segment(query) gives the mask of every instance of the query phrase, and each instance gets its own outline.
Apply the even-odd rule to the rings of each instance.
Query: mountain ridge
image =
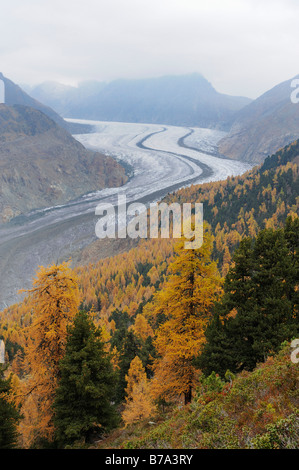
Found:
[[[228,135],[223,138],[219,143],[219,151],[230,158],[246,161],[253,163],[262,163],[267,156],[272,154],[299,138],[299,104],[292,103],[291,98],[291,94],[293,90],[291,86],[292,81],[299,76],[283,82],[277,85],[263,94],[238,112]]]
[[[57,111],[65,117],[109,121],[132,122],[139,122],[174,125],[195,125],[201,127],[217,127],[227,129],[228,124],[233,118],[236,111],[252,101],[248,98],[238,97],[218,93],[211,84],[202,75],[194,74],[175,76],[170,75],[156,78],[142,79],[122,79],[114,80],[108,83],[98,82],[91,82],[89,89],[87,83],[80,85],[77,90],[73,87],[57,87],[58,91],[57,97],[53,96],[49,90],[55,90],[55,84],[49,85],[49,82],[42,84],[30,89],[31,95],[54,107],[58,106]],[[85,93],[82,91],[85,85]]]
[[[27,106],[19,105],[8,106],[0,103],[0,202],[1,222],[7,222],[16,216],[35,209],[67,202],[88,192],[106,187],[122,185],[127,179],[124,168],[112,158],[87,149],[71,136],[68,132],[39,110]]]
[[[5,96],[4,103],[9,106],[18,105],[28,106],[42,112],[56,123],[67,131],[71,133],[81,133],[89,131],[89,126],[85,126],[77,124],[70,123],[66,121],[55,111],[51,107],[47,106],[30,96],[18,85],[6,77],[0,71],[0,80],[2,80],[5,88],[4,95]]]

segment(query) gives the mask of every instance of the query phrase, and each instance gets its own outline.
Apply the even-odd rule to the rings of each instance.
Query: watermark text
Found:
[[[159,203],[151,203],[148,208],[144,204],[135,202],[128,205],[125,194],[118,195],[118,202],[116,206],[110,203],[101,203],[96,206],[95,214],[100,217],[96,224],[95,229],[96,236],[101,239],[106,238],[130,238],[134,239],[138,238],[174,238],[178,239],[184,237],[185,240],[184,245],[184,249],[197,249],[201,247],[203,242],[203,203],[182,203],[184,204],[174,203],[168,204],[163,202]]]

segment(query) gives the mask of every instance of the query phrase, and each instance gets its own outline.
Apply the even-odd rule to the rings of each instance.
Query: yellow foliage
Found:
[[[137,314],[134,324],[128,329],[131,329],[136,336],[139,336],[144,342],[149,336],[153,337],[154,333],[150,325],[144,315],[141,314]]]
[[[126,378],[127,382],[126,395],[127,393],[125,407],[122,416],[123,420],[126,426],[140,420],[149,418],[155,411],[155,407],[151,398],[150,391],[150,383],[146,376],[144,368],[141,361],[137,355],[132,361]]]
[[[204,332],[211,315],[211,308],[221,293],[221,280],[215,263],[210,261],[211,251],[211,237],[206,230],[204,237],[204,242],[201,248],[184,250],[184,241],[180,241],[176,248],[176,257],[169,267],[170,275],[160,292],[155,295],[152,306],[153,312],[163,312],[167,319],[157,330],[154,343],[159,357],[154,363],[154,389],[158,392],[155,398],[164,397],[162,398],[172,397],[184,394],[186,403],[191,400],[191,394],[196,376],[193,360],[200,352],[205,339]]]
[[[29,292],[29,301],[33,314],[33,322],[28,328],[27,343],[25,347],[25,362],[28,376],[23,385],[23,400],[22,413],[29,419],[21,425],[33,429],[25,431],[28,441],[32,437],[51,439],[53,434],[52,407],[59,374],[59,361],[63,357],[67,338],[67,328],[77,311],[80,299],[76,277],[69,267],[69,263],[64,263],[58,266],[54,265],[47,268],[41,267],[33,284],[33,288]],[[32,421],[30,417],[32,413],[36,417]]]

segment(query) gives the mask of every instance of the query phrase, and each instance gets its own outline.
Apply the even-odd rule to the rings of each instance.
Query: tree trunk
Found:
[[[184,393],[185,405],[189,404],[190,402],[191,404],[192,396],[192,388],[193,387],[189,386],[188,390]]]

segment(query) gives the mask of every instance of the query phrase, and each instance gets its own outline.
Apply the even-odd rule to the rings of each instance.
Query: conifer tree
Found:
[[[5,379],[4,375],[5,367],[0,364],[0,449],[8,449],[16,447],[17,435],[18,437],[17,427],[18,423],[21,418],[20,414],[16,407],[10,398],[11,389],[10,378]]]
[[[122,417],[126,425],[133,423],[142,419],[148,418],[151,416],[155,409],[149,393],[149,381],[147,378],[146,373],[141,360],[136,356],[131,363],[126,379],[127,383],[126,394],[126,401]]]
[[[63,357],[66,343],[67,327],[72,321],[77,311],[79,303],[79,293],[77,279],[74,273],[70,268],[68,263],[46,267],[41,267],[33,284],[33,288],[29,292],[29,304],[33,312],[33,321],[28,330],[27,344],[25,350],[25,363],[28,375],[23,390],[24,398],[23,407],[25,412],[27,406],[36,408],[25,415],[28,416],[35,413],[38,417],[34,423],[23,422],[21,426],[25,426],[28,437],[27,445],[44,441],[51,441],[53,436],[53,412],[52,407],[59,376],[59,361]]]
[[[207,375],[214,371],[224,375],[227,368],[236,372],[243,369],[252,370],[258,362],[263,362],[269,354],[277,352],[282,342],[293,338],[299,333],[298,312],[298,277],[299,273],[298,256],[298,248],[299,226],[298,221],[288,219],[284,230],[265,229],[259,233],[256,240],[248,238],[242,241],[234,256],[234,265],[227,274],[224,285],[224,295],[219,304],[215,306],[215,315],[206,332],[207,342],[198,363]]]
[[[101,330],[95,327],[93,322],[86,312],[81,311],[76,315],[73,326],[69,327],[69,332],[65,355],[60,364],[60,379],[54,404],[56,436],[57,441],[60,446],[71,444],[75,441],[83,439],[88,443],[93,434],[113,427],[117,421],[117,416],[112,401],[115,394],[115,376],[109,355],[105,350],[105,345],[102,339]]]
[[[125,390],[126,394],[126,399],[132,395],[133,387],[133,386],[141,381],[146,378],[146,374],[142,362],[138,356],[136,356],[132,361],[129,368],[128,375],[125,376],[126,380],[127,386]]]
[[[216,267],[216,263],[211,261],[212,240],[209,232],[205,231],[203,245],[198,249],[184,249],[184,239],[179,241],[175,249],[176,255],[174,260],[169,269],[171,274],[162,289],[156,296],[154,300],[153,309],[158,315],[162,310],[167,320],[158,328],[156,338],[154,343],[159,357],[154,362],[153,392],[156,398],[164,399],[175,396],[184,395],[185,405],[192,400],[192,390],[194,386],[196,377],[196,370],[192,361],[200,352],[204,342],[204,332],[211,315],[212,308],[221,291],[221,280]]]
[[[120,348],[119,364],[118,377],[116,391],[116,400],[118,404],[123,401],[125,397],[126,380],[126,376],[128,372],[131,362],[141,351],[141,342],[132,331],[125,332],[123,337],[119,344]]]

